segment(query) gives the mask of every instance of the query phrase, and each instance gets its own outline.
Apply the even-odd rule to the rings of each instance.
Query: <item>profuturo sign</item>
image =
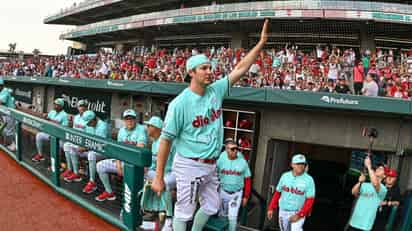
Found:
[[[329,104],[334,104],[351,105],[359,105],[359,101],[357,100],[353,100],[341,97],[340,98],[336,98],[332,96],[323,96],[319,99],[322,101]]]

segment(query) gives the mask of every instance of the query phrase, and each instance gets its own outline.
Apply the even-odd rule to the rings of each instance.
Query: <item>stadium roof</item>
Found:
[[[44,23],[49,24],[82,25],[93,23],[105,20],[145,13],[147,13],[180,8],[181,4],[184,4],[186,8],[209,5],[210,1],[200,0],[195,1],[181,0],[87,0],[78,4],[62,9],[58,12],[44,19]],[[363,6],[371,4],[374,2],[385,2],[390,3],[387,8],[392,8],[390,5],[395,6],[399,3],[408,4],[412,4],[412,0],[376,0],[372,2],[365,0],[358,0],[356,1],[351,1],[350,5],[357,6],[355,5]],[[304,0],[296,0],[294,1],[272,1],[274,5],[274,8],[285,9],[290,5],[298,6],[303,5]],[[260,2],[263,0],[256,0],[252,1],[248,0],[218,0],[218,4],[249,2]],[[316,5],[322,5],[322,2],[333,2],[335,1],[312,0],[309,4]],[[290,9],[297,9],[295,6]]]

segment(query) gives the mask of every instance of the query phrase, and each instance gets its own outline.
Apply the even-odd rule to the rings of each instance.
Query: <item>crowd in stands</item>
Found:
[[[247,74],[236,86],[241,87],[266,88],[293,90],[331,92],[350,94],[360,94],[370,96],[382,96],[407,99],[412,98],[412,52],[406,52],[378,49],[374,52],[366,51],[356,52],[353,48],[343,49],[317,46],[309,49],[287,44],[285,47],[263,51]],[[183,82],[188,80],[184,62],[192,55],[199,53],[205,53],[211,60],[214,78],[218,79],[231,71],[247,52],[245,49],[217,48],[212,47],[200,50],[194,49],[140,49],[119,54],[102,51],[92,55],[66,56],[58,56],[51,58],[44,58],[40,57],[23,60],[6,60],[0,61],[0,75],[60,77],[124,80],[135,80],[173,82]]]

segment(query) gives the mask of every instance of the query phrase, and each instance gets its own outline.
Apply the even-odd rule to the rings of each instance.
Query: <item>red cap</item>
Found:
[[[387,174],[390,170],[391,170],[388,165],[384,165],[384,170],[386,176]]]
[[[390,169],[386,172],[386,176],[389,177],[397,177],[397,173],[396,170],[392,169]]]

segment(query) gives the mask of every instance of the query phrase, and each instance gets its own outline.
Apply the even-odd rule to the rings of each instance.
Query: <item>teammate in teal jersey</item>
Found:
[[[157,156],[160,140],[161,130],[163,127],[163,121],[158,116],[154,116],[148,121],[143,122],[147,125],[147,130],[148,134],[153,140],[151,149],[152,153],[152,163],[146,174],[147,179],[152,180],[154,179],[156,172]],[[165,175],[164,180],[166,184],[166,189],[170,191],[176,187],[176,179],[172,171],[172,166],[175,154],[175,147],[173,144],[169,155],[168,160],[165,167]]]
[[[15,129],[15,120],[10,116],[6,115],[2,115],[2,118],[4,123],[2,133],[3,137],[12,142],[7,147],[10,151],[15,151],[16,148],[14,139]],[[15,109],[16,107],[14,98],[11,94],[12,90],[8,88],[4,87],[4,81],[1,77],[0,80],[0,104],[9,108]]]
[[[254,62],[266,43],[268,35],[269,20],[265,20],[262,30],[260,40],[256,46],[240,61],[229,75],[213,83],[210,60],[204,55],[194,55],[186,61],[186,70],[191,78],[190,85],[170,103],[167,113],[159,146],[156,175],[152,185],[153,191],[160,193],[165,189],[164,176],[164,171],[170,150],[173,141],[176,146],[176,154],[173,165],[173,171],[177,179],[177,200],[174,213],[173,227],[174,231],[186,231],[187,221],[191,220],[196,209],[198,198],[200,198],[200,208],[196,214],[193,223],[192,230],[199,231],[203,229],[210,216],[218,212],[220,201],[218,189],[219,185],[216,169],[216,160],[219,156],[223,140],[222,104],[224,96],[228,94],[230,86],[237,82],[249,69]]]
[[[119,142],[139,147],[146,147],[147,143],[147,134],[145,129],[143,125],[137,123],[137,115],[135,111],[131,109],[128,109],[124,111],[122,116],[124,121],[125,126],[120,129],[118,133],[117,140]],[[94,199],[98,200],[96,201],[114,200],[116,199],[115,195],[111,187],[108,173],[116,173],[120,176],[123,176],[123,169],[122,162],[118,160],[114,159],[105,159],[97,163],[97,170],[99,177],[104,185],[105,191]]]
[[[228,217],[229,223],[229,231],[236,231],[237,219],[240,206],[246,206],[248,200],[250,196],[251,188],[251,173],[247,162],[238,150],[238,145],[231,139],[225,140],[225,151],[222,153],[217,161],[217,170],[221,186],[220,193],[221,201],[222,201],[219,215],[222,216]]]
[[[315,193],[315,185],[312,177],[306,173],[305,169],[307,164],[305,156],[301,154],[297,154],[293,156],[291,166],[292,170],[287,172],[282,175],[276,188],[276,190],[273,196],[267,213],[268,219],[272,219],[274,210],[279,206],[279,225],[281,231],[301,231],[306,217],[310,212],[314,203]]]
[[[79,164],[78,157],[88,157],[89,177],[89,181],[83,189],[83,193],[89,194],[95,191],[97,187],[95,179],[96,171],[96,159],[101,156],[96,152],[83,147],[78,147],[77,149],[73,149],[71,153],[71,159],[73,166],[73,170],[74,172],[70,175],[63,179],[67,182],[80,182],[82,179],[79,174],[78,170]],[[105,138],[106,138],[108,133],[107,130],[107,124],[96,116],[94,112],[90,110],[84,112],[82,116],[82,120],[86,123],[86,127],[84,129],[85,133]]]
[[[148,192],[144,191],[145,196],[143,194],[141,203],[142,209],[147,209],[153,212],[164,212],[165,210],[166,218],[162,231],[172,230],[173,203],[170,194],[171,190],[176,188],[176,178],[172,171],[172,164],[174,159],[176,147],[172,145],[171,149],[165,169],[165,174],[164,181],[166,185],[166,191],[160,197],[155,193],[152,192],[150,188],[144,189],[150,191]],[[156,174],[157,155],[160,139],[161,131],[163,127],[163,122],[160,117],[154,116],[148,121],[143,122],[147,127],[147,132],[149,137],[153,140],[151,149],[152,153],[152,163],[145,176],[146,180],[151,181],[153,180]]]
[[[73,174],[73,170],[71,157],[71,153],[76,152],[79,147],[79,146],[69,142],[65,142],[63,146],[63,149],[65,153],[65,157],[67,162],[67,167],[66,171],[61,174],[62,177],[65,178]],[[77,103],[78,110],[78,114],[74,116],[73,123],[73,129],[80,131],[84,131],[86,124],[82,117],[83,114],[87,109],[88,104],[86,100],[79,100],[78,105]]]
[[[46,119],[57,124],[68,127],[69,123],[68,116],[66,112],[63,109],[65,104],[64,99],[60,98],[58,98],[54,100],[54,110],[51,111],[47,114]],[[48,141],[50,140],[50,136],[48,134],[41,132],[40,132],[36,134],[36,143],[37,153],[32,159],[32,161],[37,162],[38,162],[45,159],[42,153],[42,146],[43,142]]]
[[[349,222],[349,226],[348,230],[355,231],[360,230],[364,231],[368,231],[372,229],[374,222],[376,217],[377,211],[381,203],[385,198],[387,191],[386,187],[381,183],[385,176],[385,169],[383,165],[378,165],[375,171],[373,170],[370,158],[366,157],[364,161],[364,164],[368,172],[371,182],[365,183],[366,177],[362,173],[359,178],[359,182],[352,187],[352,194],[358,198],[355,205],[352,215]]]

